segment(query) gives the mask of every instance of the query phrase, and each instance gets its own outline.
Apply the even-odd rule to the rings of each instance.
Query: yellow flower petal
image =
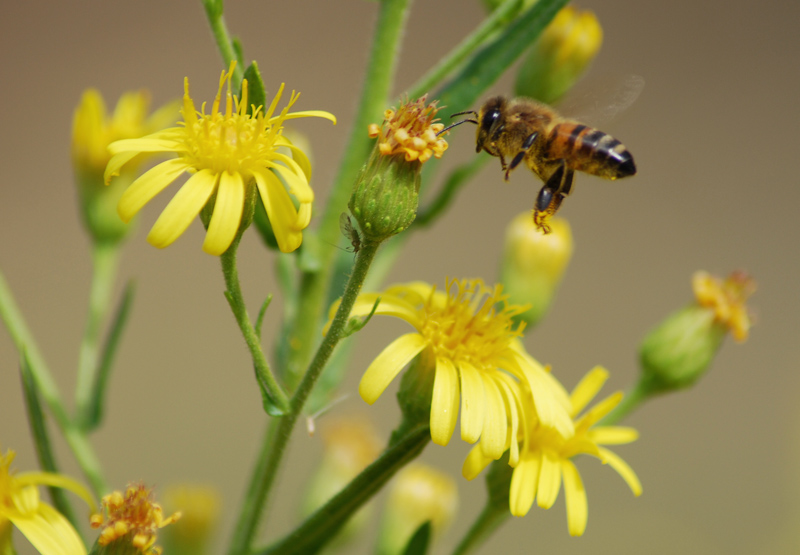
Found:
[[[318,117],[322,118],[327,119],[335,124],[337,123],[336,117],[332,114],[328,112],[324,111],[310,110],[312,111],[304,111],[289,113],[283,116],[283,121],[287,120],[300,118],[307,117]]]
[[[468,363],[462,361],[459,365],[461,380],[462,403],[461,408],[461,438],[468,443],[474,443],[478,440],[483,429],[485,408],[486,408],[483,381],[478,370]]]
[[[500,380],[498,384],[503,394],[506,404],[506,410],[509,416],[510,428],[508,437],[506,443],[509,447],[509,466],[514,467],[518,464],[519,458],[519,444],[518,440],[520,413],[519,401],[516,394],[516,387],[510,387],[506,380]]]
[[[573,390],[570,396],[572,408],[571,416],[574,417],[579,414],[598,393],[608,378],[609,374],[607,370],[600,366],[596,366],[583,377]]]
[[[600,446],[599,451],[603,461],[613,468],[625,481],[635,496],[641,495],[642,491],[642,485],[637,476],[630,466],[620,457],[611,451]]]
[[[494,460],[484,455],[480,445],[476,445],[471,449],[462,466],[462,474],[466,480],[471,480],[478,476],[492,461]]]
[[[43,555],[86,555],[86,550],[81,540],[66,518],[45,503],[40,503],[35,513],[25,516],[9,515],[9,519],[26,537],[35,548]]]
[[[509,360],[510,366],[515,365],[524,376],[529,385],[533,397],[536,414],[544,426],[554,428],[565,438],[571,437],[574,433],[574,425],[568,411],[569,400],[565,390],[545,369],[530,357],[517,356],[514,360]]]
[[[151,244],[159,248],[164,248],[176,240],[188,227],[206,203],[214,191],[218,176],[206,169],[191,176],[181,188],[165,208],[150,231],[147,238]]]
[[[89,507],[91,512],[96,512],[96,506],[93,498],[91,494],[81,483],[76,480],[64,475],[47,472],[33,471],[35,472],[28,472],[20,473],[15,476],[15,482],[20,485],[44,485],[69,490],[83,499]]]
[[[141,138],[131,139],[125,139],[113,142],[107,147],[112,156],[127,152],[134,152],[137,154],[145,152],[175,152],[181,150],[181,144],[173,138],[173,134],[164,135],[164,132],[158,132]]]
[[[568,460],[561,460],[561,466],[564,483],[568,528],[571,536],[581,536],[585,530],[588,518],[588,505],[586,493],[580,474],[574,464]]]
[[[301,168],[306,178],[306,180],[310,182],[312,174],[312,168],[308,156],[300,149],[283,136],[276,138],[276,145],[282,146],[290,149],[292,158]]]
[[[202,249],[209,254],[220,255],[228,249],[235,238],[241,222],[244,205],[245,185],[240,174],[225,171],[221,174],[217,190],[217,194],[212,215]]]
[[[609,445],[617,445],[630,443],[638,439],[639,435],[637,430],[629,427],[601,426],[601,427],[590,429],[587,433],[588,438],[592,441],[598,444]]]
[[[624,395],[622,392],[617,392],[596,404],[579,419],[575,424],[578,427],[585,429],[595,424],[612,411],[621,401]]]
[[[124,192],[118,204],[118,214],[123,221],[128,222],[152,199],[168,186],[188,168],[187,164],[181,159],[173,159],[157,165],[146,172],[133,182]],[[110,162],[108,168],[113,167]]]
[[[409,333],[400,337],[387,346],[370,365],[363,375],[359,387],[359,392],[364,401],[372,405],[383,392],[389,384],[404,367],[429,344],[417,333]]]
[[[295,224],[298,215],[288,193],[281,182],[271,171],[265,170],[253,171],[254,177],[279,247],[282,252],[292,252],[298,248],[302,241],[302,233],[295,229]]]
[[[297,199],[301,203],[311,203],[314,199],[314,194],[300,166],[292,159],[284,155],[277,153],[273,155],[275,159],[284,162],[288,167],[277,164],[269,164],[268,167],[277,172],[286,182],[290,191]]]
[[[561,484],[561,470],[559,458],[545,449],[542,455],[542,466],[539,477],[537,503],[540,508],[549,509],[555,502],[558,496]]]
[[[457,421],[459,405],[459,391],[458,374],[454,365],[448,358],[437,358],[431,405],[431,416],[430,420],[431,434],[433,442],[439,445],[447,445],[454,431]]]
[[[125,153],[118,154],[112,157],[109,161],[104,171],[104,182],[107,186],[112,178],[119,175],[122,167],[134,158],[140,154],[137,152],[123,152]]]
[[[541,459],[535,456],[522,458],[513,472],[510,487],[510,511],[513,516],[523,516],[527,514],[530,509],[537,494],[541,464]]]
[[[486,456],[496,460],[501,457],[506,448],[506,440],[508,432],[508,422],[506,418],[506,405],[495,381],[489,376],[483,375],[483,382],[486,408],[480,444]]]

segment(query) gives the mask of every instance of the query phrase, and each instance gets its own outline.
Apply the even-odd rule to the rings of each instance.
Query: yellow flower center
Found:
[[[429,106],[425,105],[426,95],[415,101],[408,101],[402,105],[397,110],[389,109],[385,111],[383,125],[371,124],[368,129],[368,133],[371,138],[379,138],[379,150],[382,155],[387,156],[398,154],[404,154],[406,161],[418,160],[423,163],[432,157],[440,158],[448,145],[444,139],[438,138],[437,134],[444,128],[443,124],[437,122],[436,115],[438,111],[435,100]]]
[[[230,92],[233,66],[227,73],[223,72],[218,91],[209,114],[204,113],[206,106],[203,102],[201,112],[197,112],[193,101],[189,94],[188,77],[185,81],[185,91],[182,111],[186,131],[183,139],[185,151],[184,156],[192,167],[198,169],[208,169],[214,172],[245,173],[252,169],[263,168],[265,160],[269,160],[277,147],[275,142],[282,132],[282,124],[289,110],[300,95],[293,92],[288,104],[278,116],[272,117],[283,91],[282,84],[265,115],[262,106],[254,106],[248,114],[247,80],[243,80],[241,101]],[[220,110],[223,86],[227,83],[224,111]]]
[[[488,371],[497,368],[497,361],[506,351],[514,338],[521,336],[525,323],[520,323],[515,329],[513,317],[527,310],[530,306],[510,305],[506,303],[507,296],[502,295],[502,286],[498,285],[491,289],[485,286],[482,280],[447,280],[447,296],[444,304],[437,302],[435,292],[427,300],[422,310],[424,323],[420,332],[430,343],[437,357],[447,358],[456,363],[466,362],[481,370]]]
[[[695,273],[692,280],[692,285],[698,304],[713,309],[716,321],[730,329],[734,339],[740,342],[746,340],[751,326],[751,321],[745,304],[747,299],[755,290],[755,281],[743,272],[734,272],[724,281],[705,272],[700,271]]]

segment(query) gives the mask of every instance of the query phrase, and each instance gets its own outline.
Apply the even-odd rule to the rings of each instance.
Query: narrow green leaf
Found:
[[[49,438],[36,384],[32,374],[26,350],[21,348],[20,370],[29,422],[40,466],[45,472],[58,473],[58,468]],[[55,507],[73,526],[76,530],[80,531],[74,511],[63,489],[55,487],[47,487]]]
[[[258,67],[257,62],[253,61],[247,68],[244,73],[244,79],[247,80],[248,106],[248,113],[252,114],[252,106],[259,107],[265,107],[266,103],[266,94],[264,85]],[[242,97],[240,91],[240,99]]]
[[[267,297],[261,307],[256,321],[255,328],[255,332],[257,337],[261,338],[261,327],[267,310],[270,304],[272,299],[272,295],[270,293]]]
[[[104,402],[107,385],[111,372],[116,352],[129,316],[135,293],[135,286],[133,281],[129,281],[125,289],[112,321],[110,330],[102,351],[99,366],[92,389],[91,402],[88,412],[86,426],[87,431],[96,429],[102,421],[104,410]]]
[[[431,520],[428,520],[419,527],[412,536],[405,548],[402,555],[426,555],[426,554],[430,545],[432,526]]]

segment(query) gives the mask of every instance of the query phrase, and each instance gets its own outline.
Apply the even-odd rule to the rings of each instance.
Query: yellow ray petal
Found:
[[[439,445],[447,445],[454,431],[457,420],[459,404],[459,393],[458,374],[452,362],[446,358],[437,358],[431,406],[430,428],[433,442]]]
[[[123,221],[128,222],[151,200],[168,186],[188,168],[187,164],[181,159],[171,159],[155,166],[136,179],[123,193],[118,204],[118,214]]]
[[[298,248],[302,241],[302,233],[295,229],[295,223],[297,219],[297,212],[285,188],[278,178],[270,171],[253,169],[253,174],[279,247],[282,252],[292,252]]]
[[[244,205],[245,187],[241,174],[224,171],[221,175],[217,189],[217,193],[212,216],[203,245],[203,250],[209,254],[218,256],[225,252],[230,246],[238,231],[241,222]]]
[[[314,199],[314,194],[300,165],[291,158],[279,153],[274,153],[272,157],[285,163],[288,167],[279,164],[269,163],[267,165],[279,174],[286,182],[289,187],[290,192],[295,195],[298,201],[302,203],[311,203]]]
[[[364,293],[359,295],[351,310],[350,317],[359,317],[368,315],[371,312],[376,300],[380,297],[380,302],[375,310],[375,314],[392,316],[403,319],[419,330],[422,325],[422,323],[417,310],[403,299],[386,293],[381,294],[375,293]],[[331,306],[328,318],[332,320],[338,308],[340,300]]]
[[[33,471],[35,472],[24,472],[16,475],[15,480],[17,484],[22,486],[29,485],[33,486],[38,485],[43,485],[56,487],[68,490],[76,494],[87,503],[92,513],[96,512],[96,506],[91,494],[81,483],[76,480],[64,475],[46,472]]]
[[[125,152],[136,152],[137,154],[145,152],[180,152],[184,147],[182,142],[175,140],[168,135],[164,137],[162,132],[158,132],[151,135],[144,137],[132,139],[126,139],[115,141],[108,146],[108,150],[110,154],[115,155]]]
[[[370,365],[363,375],[359,387],[359,392],[364,401],[371,405],[375,402],[389,384],[408,363],[428,345],[425,339],[417,333],[409,333],[400,337],[387,346]]]
[[[484,389],[486,407],[480,444],[486,456],[496,460],[500,458],[505,451],[508,426],[505,409],[505,403],[498,387],[494,380],[488,376],[482,376]]]
[[[471,449],[462,466],[462,474],[467,480],[471,480],[478,476],[494,459],[485,456],[479,444],[477,444]]]
[[[558,457],[545,450],[542,457],[542,467],[539,478],[537,502],[538,506],[545,509],[549,509],[555,502],[558,496],[561,484],[561,472],[560,461]]]
[[[580,413],[597,394],[600,390],[609,376],[608,370],[600,366],[596,366],[583,377],[573,390],[570,396],[572,408],[571,416],[573,417]]]
[[[300,167],[305,175],[307,180],[310,182],[312,174],[312,169],[310,161],[307,155],[298,147],[293,144],[293,143],[283,136],[276,137],[276,145],[285,147],[290,149],[292,158]]]
[[[519,443],[518,439],[519,431],[519,422],[520,404],[516,392],[517,387],[512,387],[508,382],[514,383],[509,376],[508,379],[503,379],[499,380],[498,384],[503,394],[510,423],[509,434],[506,440],[509,450],[509,465],[514,467],[518,464],[519,458]],[[501,373],[501,376],[508,376]]]
[[[287,120],[306,117],[318,117],[326,119],[330,121],[335,124],[337,123],[336,118],[333,114],[325,111],[312,110],[310,111],[302,111],[289,113],[282,117],[284,121]],[[271,121],[276,118],[271,118],[270,121]],[[276,116],[277,118],[282,116]]]
[[[598,444],[611,445],[615,445],[626,444],[635,441],[639,435],[636,429],[628,427],[604,426],[590,429],[587,433],[588,439]]]
[[[189,178],[165,208],[150,231],[147,238],[152,245],[161,248],[166,247],[176,240],[188,227],[206,203],[214,191],[218,176],[207,170],[202,170]]]
[[[108,163],[104,172],[104,182],[107,186],[113,177],[118,176],[122,167],[135,157],[139,155],[139,153],[134,151],[135,152],[125,152],[112,156]]]
[[[462,398],[461,413],[461,438],[468,443],[474,443],[478,440],[483,429],[485,404],[485,396],[483,383],[479,371],[468,363],[461,362],[458,369],[460,373]]]
[[[534,456],[522,458],[513,472],[510,488],[510,511],[512,515],[520,517],[526,515],[530,509],[537,494],[541,465],[541,461],[539,457]]]
[[[44,503],[40,503],[37,512],[24,516],[15,515],[9,516],[9,520],[22,532],[34,547],[43,555],[86,555],[86,550],[76,532],[65,518],[59,513]]]
[[[584,532],[586,527],[588,516],[588,506],[586,492],[580,475],[574,464],[568,460],[561,460],[561,466],[564,483],[568,528],[571,536],[581,536]]]
[[[623,392],[617,392],[597,403],[579,419],[575,423],[576,428],[586,429],[598,422],[615,408],[621,401],[623,397]]]
[[[642,491],[642,485],[637,476],[630,466],[620,457],[611,451],[600,446],[599,451],[603,461],[616,470],[625,481],[635,496],[641,495]]]

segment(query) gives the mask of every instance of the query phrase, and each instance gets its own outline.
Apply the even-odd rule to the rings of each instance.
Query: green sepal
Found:
[[[430,544],[432,529],[432,524],[430,520],[425,522],[414,532],[406,546],[402,552],[403,555],[426,555]]]
[[[349,319],[342,332],[341,338],[343,339],[363,329],[373,316],[382,298],[378,296],[369,314],[364,317],[354,317]]]
[[[247,111],[252,117],[252,107],[262,107],[262,114],[266,103],[266,94],[264,84],[258,68],[257,62],[253,61],[247,68],[244,73],[244,79],[247,80],[248,90],[248,102]],[[237,50],[237,57],[241,55],[241,51]],[[240,100],[242,97],[242,92],[240,89]]]
[[[115,355],[125,327],[127,323],[135,293],[135,287],[133,281],[129,281],[126,286],[117,308],[111,324],[110,330],[102,351],[99,365],[92,388],[91,403],[88,408],[86,416],[85,428],[88,432],[97,428],[103,419],[106,388],[113,364]]]

